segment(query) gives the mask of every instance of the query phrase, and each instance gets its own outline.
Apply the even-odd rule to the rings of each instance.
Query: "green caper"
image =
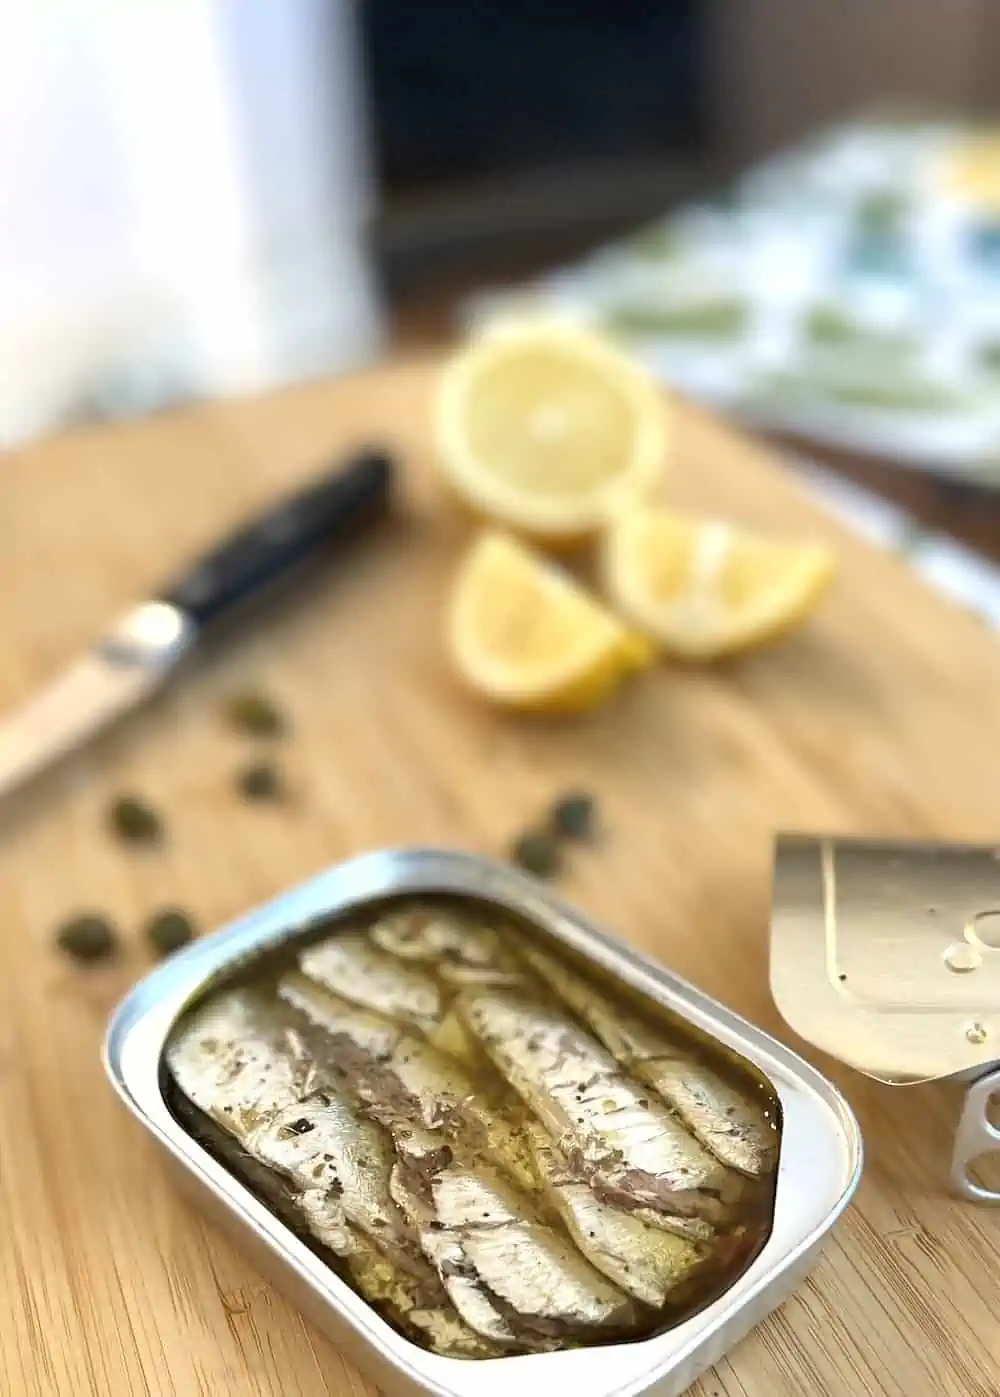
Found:
[[[59,948],[78,961],[90,963],[110,958],[118,951],[118,937],[111,923],[103,916],[93,913],[83,913],[71,917],[60,926],[57,932],[56,941]]]
[[[594,799],[584,792],[570,792],[559,798],[553,805],[550,818],[553,831],[558,835],[572,839],[586,839],[593,833],[596,813],[596,807]]]
[[[129,795],[117,798],[110,807],[109,817],[112,827],[117,835],[125,841],[139,843],[150,843],[158,841],[162,836],[163,830],[161,819],[148,804],[136,797]]]
[[[537,829],[526,831],[515,840],[511,850],[512,861],[526,871],[540,878],[550,878],[558,873],[560,865],[560,853],[556,840],[548,830]]]
[[[261,737],[279,737],[287,731],[287,722],[281,710],[269,699],[260,693],[248,691],[232,696],[225,705],[225,714],[232,725],[244,732]]]
[[[189,943],[195,936],[194,926],[190,918],[182,911],[175,908],[163,910],[153,915],[146,924],[144,931],[145,936],[154,950],[161,956],[166,956],[178,950]]]
[[[245,797],[251,800],[280,800],[285,793],[285,786],[279,771],[272,763],[255,763],[238,773],[237,782],[239,789]]]

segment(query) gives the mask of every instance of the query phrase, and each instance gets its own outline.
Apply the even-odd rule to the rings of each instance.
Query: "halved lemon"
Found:
[[[484,330],[444,368],[434,413],[439,466],[455,491],[477,512],[517,531],[555,545],[572,543],[596,534],[622,507],[645,495],[660,477],[666,454],[666,402],[643,368],[599,336],[578,326],[529,316],[494,325]]]
[[[831,578],[835,566],[831,552],[822,545],[775,542],[720,521],[643,508],[619,520],[606,539],[603,562],[606,585],[613,603],[630,622],[654,639],[666,653],[687,660],[708,660],[764,643],[789,630],[812,610]]]
[[[581,712],[599,704],[615,690],[627,675],[648,665],[654,654],[649,642],[629,630],[554,563],[502,532],[486,531],[475,541],[460,567],[451,598],[448,619],[448,647],[459,674],[473,689],[499,704],[523,710],[557,713]]]

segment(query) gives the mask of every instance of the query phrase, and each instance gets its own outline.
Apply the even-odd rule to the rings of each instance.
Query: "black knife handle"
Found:
[[[286,572],[338,543],[345,543],[383,513],[389,499],[393,470],[389,454],[377,449],[367,449],[241,528],[206,555],[165,589],[160,599],[183,610],[200,628],[213,622],[232,607],[250,600],[256,593],[279,581]]]

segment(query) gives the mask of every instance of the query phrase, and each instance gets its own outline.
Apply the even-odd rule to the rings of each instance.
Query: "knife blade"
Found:
[[[393,464],[386,453],[371,448],[239,527],[155,595],[122,615],[93,646],[22,707],[0,721],[0,799],[151,697],[166,681],[181,661],[217,623],[314,558],[339,555],[335,545],[346,544],[382,516],[390,499]]]

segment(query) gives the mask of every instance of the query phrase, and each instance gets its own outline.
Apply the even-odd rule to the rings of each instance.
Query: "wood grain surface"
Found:
[[[139,929],[155,908],[180,903],[208,930],[344,856],[375,846],[420,840],[495,852],[563,787],[585,785],[599,795],[606,829],[600,843],[573,859],[562,890],[589,913],[786,1040],[768,994],[767,951],[771,835],[777,828],[987,839],[1000,834],[1000,648],[979,622],[929,593],[892,558],[875,554],[817,511],[759,449],[692,409],[678,407],[673,498],[781,532],[826,536],[840,553],[840,578],[818,617],[783,645],[714,671],[658,667],[598,714],[570,723],[523,722],[496,715],[456,685],[439,648],[440,604],[469,527],[442,502],[428,468],[427,421],[432,365],[416,362],[239,405],[215,406],[130,427],[74,434],[0,462],[0,706],[23,700],[123,608],[226,526],[300,480],[338,451],[372,440],[397,448],[406,472],[397,520],[336,570],[204,660],[152,706],[0,810],[0,1394],[27,1397],[365,1394],[372,1389],[172,1188],[151,1146],[111,1096],[98,1056],[105,1020],[116,999],[149,965]],[[956,1098],[946,1087],[887,1089],[820,1058],[858,1112],[868,1145],[864,1185],[809,1284],[692,1390],[699,1397],[995,1396],[1000,1387],[1000,1214],[952,1202],[943,1190]],[[225,696],[247,685],[271,692],[291,716],[295,733],[276,750],[294,790],[287,807],[249,806],[234,794],[234,776],[260,749],[227,728],[218,711]],[[82,972],[52,949],[59,919],[81,908],[105,909],[121,927],[128,947],[116,968]],[[106,830],[108,799],[126,790],[148,797],[169,823],[162,849],[124,850]]]

